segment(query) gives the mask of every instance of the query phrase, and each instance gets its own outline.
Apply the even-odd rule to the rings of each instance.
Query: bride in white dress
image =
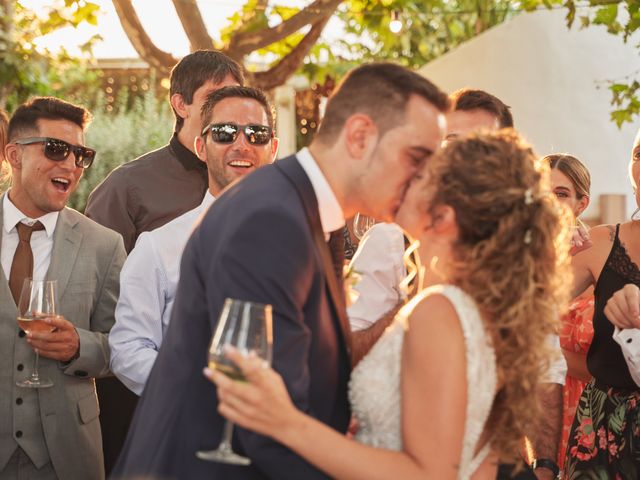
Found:
[[[228,354],[244,371],[249,383],[235,382],[217,372],[205,372],[218,385],[219,413],[241,426],[275,438],[335,479],[496,479],[496,460],[518,462],[523,435],[535,423],[538,412],[534,391],[549,359],[545,338],[556,329],[557,314],[566,303],[568,279],[567,231],[563,217],[549,192],[547,175],[529,147],[513,131],[474,136],[451,143],[426,166],[424,174],[411,185],[400,213],[403,223],[420,227],[421,256],[430,267],[425,278],[428,286],[401,309],[394,322],[352,373],[349,396],[357,425],[356,442],[297,410],[290,400],[280,375],[231,349]]]

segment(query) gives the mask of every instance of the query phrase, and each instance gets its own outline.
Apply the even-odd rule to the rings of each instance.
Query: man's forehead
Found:
[[[215,105],[212,111],[212,120],[216,122],[234,121],[248,117],[253,119],[252,121],[266,122],[267,118],[267,113],[264,106],[258,101],[252,98],[240,97],[230,97],[222,100]]]
[[[84,134],[83,130],[80,126],[69,120],[63,119],[37,119],[34,130],[38,132],[39,135],[50,137],[56,137],[66,141],[69,138],[80,140],[84,139]]]

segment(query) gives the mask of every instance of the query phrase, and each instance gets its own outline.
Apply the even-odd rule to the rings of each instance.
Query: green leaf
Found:
[[[617,22],[616,21],[618,13],[618,4],[611,4],[598,8],[598,9],[593,20],[593,24],[597,24],[610,26]]]

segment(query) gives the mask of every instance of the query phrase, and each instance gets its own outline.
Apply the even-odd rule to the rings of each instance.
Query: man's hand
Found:
[[[640,289],[635,284],[627,284],[620,290],[614,293],[607,303],[604,309],[604,313],[611,323],[621,329],[636,328],[640,328]]]
[[[27,331],[27,341],[41,356],[63,362],[67,362],[73,359],[80,347],[79,336],[73,324],[61,316],[45,317],[44,321],[51,326],[51,331]]]

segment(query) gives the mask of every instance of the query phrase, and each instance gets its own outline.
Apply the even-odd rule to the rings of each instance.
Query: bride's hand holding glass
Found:
[[[204,372],[206,377],[217,386],[218,400],[218,412],[227,419],[240,426],[285,443],[287,435],[295,429],[295,425],[304,417],[291,401],[282,377],[258,357],[242,355],[238,350],[232,347],[227,347],[226,354],[227,358],[240,368],[247,382],[235,381],[220,372],[206,368]]]

